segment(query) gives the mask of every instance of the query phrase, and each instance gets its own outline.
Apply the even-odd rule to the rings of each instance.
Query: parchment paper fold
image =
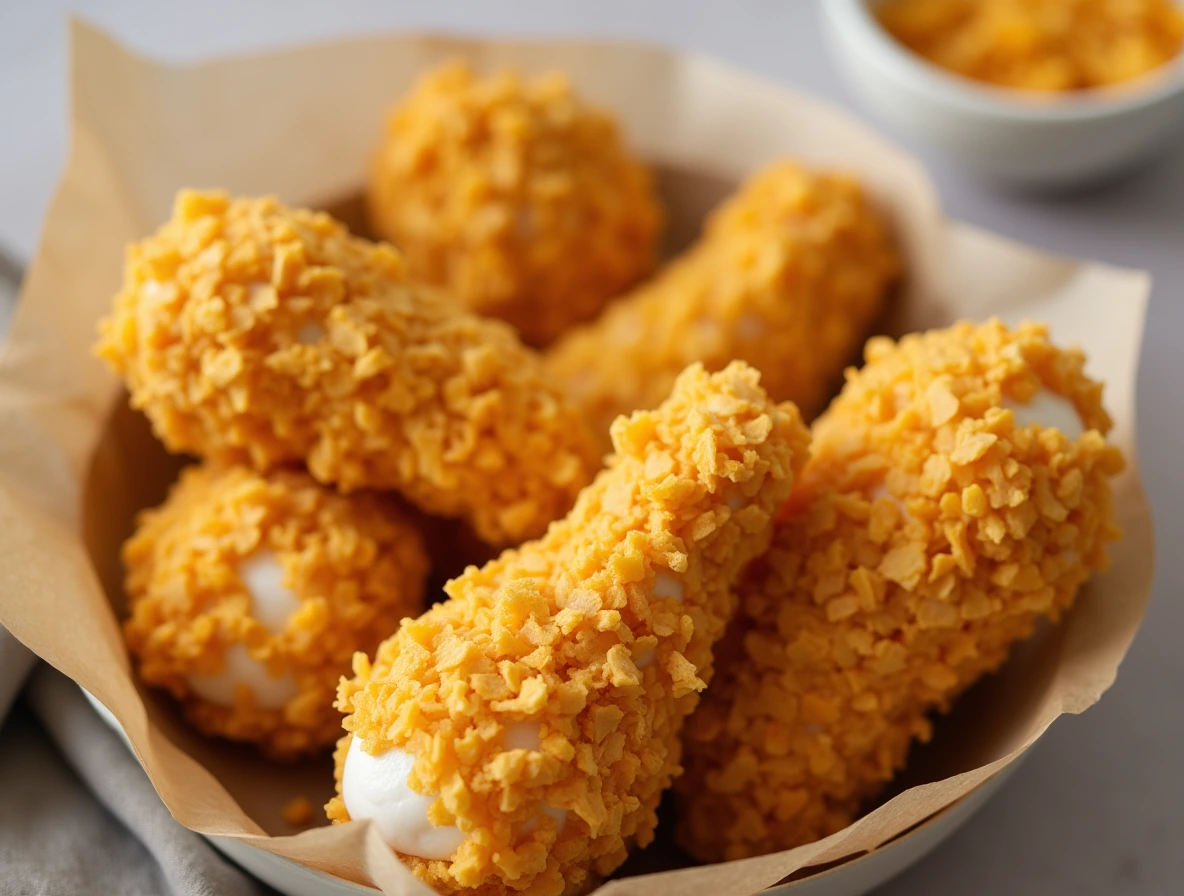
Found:
[[[289,833],[279,815],[285,800],[300,794],[320,802],[332,786],[327,760],[291,770],[271,767],[246,750],[202,740],[178,721],[167,702],[137,690],[119,634],[117,617],[122,609],[118,550],[138,509],[159,500],[181,461],[165,456],[140,417],[126,409],[120,385],[89,355],[95,329],[120,281],[123,247],[163,222],[178,187],[220,187],[241,194],[275,193],[292,204],[323,205],[358,192],[387,105],[424,69],[448,57],[465,56],[478,68],[565,69],[586,97],[615,111],[631,143],[658,167],[677,234],[690,235],[705,210],[745,173],[774,158],[788,156],[860,174],[889,215],[910,267],[894,328],[916,329],[964,318],[1047,319],[1057,340],[1086,348],[1092,374],[1105,380],[1116,440],[1132,464],[1116,485],[1117,506],[1127,537],[1113,549],[1113,569],[1089,585],[1065,624],[1023,647],[1002,673],[972,692],[907,774],[914,784],[843,832],[795,851],[719,866],[670,871],[608,883],[603,892],[748,895],[800,870],[871,850],[948,807],[1018,757],[1059,714],[1089,708],[1109,686],[1140,622],[1152,579],[1151,521],[1138,476],[1135,446],[1135,377],[1149,282],[1143,273],[1055,258],[942,218],[934,190],[917,162],[842,113],[798,94],[699,57],[628,44],[476,41],[422,36],[371,37],[178,68],[135,56],[92,28],[72,26],[72,141],[69,158],[0,363],[0,620],[14,635],[97,697],[117,718],[165,802],[181,823],[204,833],[242,838],[263,849],[396,895],[425,891],[364,824]]]

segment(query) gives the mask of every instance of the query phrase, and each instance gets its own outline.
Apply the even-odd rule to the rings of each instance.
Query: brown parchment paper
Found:
[[[1013,761],[1062,713],[1084,711],[1108,688],[1140,622],[1152,579],[1151,519],[1138,477],[1135,449],[1135,377],[1149,281],[1143,273],[1055,258],[942,218],[934,191],[918,163],[845,115],[806,97],[699,57],[628,44],[495,42],[420,36],[372,37],[184,67],[170,67],[130,53],[96,30],[75,23],[72,27],[72,140],[68,161],[0,361],[0,620],[16,637],[92,693],[115,716],[166,804],[181,823],[203,833],[228,836],[393,895],[426,892],[364,823],[292,833],[280,819],[283,802],[299,794],[320,802],[332,788],[328,759],[291,769],[270,766],[248,750],[199,738],[179,722],[169,703],[135,685],[117,627],[123,601],[118,550],[138,509],[159,501],[182,460],[166,456],[139,416],[127,409],[121,387],[89,353],[96,327],[120,281],[123,247],[163,222],[178,187],[220,187],[242,194],[275,193],[290,203],[324,206],[357,193],[386,107],[424,69],[450,56],[466,56],[477,68],[564,69],[585,96],[614,110],[632,144],[658,167],[676,241],[693,233],[703,213],[745,173],[774,157],[789,156],[859,174],[890,216],[910,269],[892,329],[916,329],[964,318],[1046,319],[1058,341],[1086,348],[1092,373],[1107,382],[1106,400],[1131,467],[1116,483],[1116,501],[1126,538],[1113,548],[1113,568],[1088,586],[1065,623],[1022,646],[1005,669],[969,694],[907,771],[903,790],[842,833],[797,850],[724,865],[665,871],[606,883],[603,893],[748,895],[806,869],[871,851],[951,805]],[[634,871],[673,868],[678,859],[651,846],[634,865]]]

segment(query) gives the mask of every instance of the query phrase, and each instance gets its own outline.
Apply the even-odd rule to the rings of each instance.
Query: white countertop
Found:
[[[1184,136],[1173,152],[1125,181],[1074,197],[1036,199],[1001,193],[966,178],[950,165],[928,159],[950,214],[1051,250],[1149,269],[1155,277],[1139,390],[1141,460],[1156,515],[1159,562],[1156,590],[1148,618],[1113,690],[1087,715],[1058,722],[998,796],[944,847],[881,891],[892,896],[995,896],[1111,896],[1118,893],[1169,894],[1184,892],[1184,648],[1184,476],[1175,465],[1184,446],[1183,366],[1178,341],[1184,331]],[[592,35],[637,38],[695,48],[850,107],[853,101],[837,77],[821,43],[816,0],[739,0],[693,3],[677,0],[516,0],[509,2],[438,0],[342,0],[317,4],[288,0],[213,0],[183,5],[155,0],[3,0],[0,14],[0,246],[28,257],[66,149],[66,14],[71,9],[141,50],[176,61],[377,29],[426,28],[488,33]]]

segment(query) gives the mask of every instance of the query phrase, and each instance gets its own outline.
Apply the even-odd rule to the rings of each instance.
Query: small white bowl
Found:
[[[1184,57],[1180,56],[1152,73],[1113,87],[1067,94],[1050,94],[989,86],[944,70],[909,51],[882,28],[871,11],[877,0],[822,0],[829,44],[840,66],[861,98],[897,127],[954,156],[978,173],[1019,186],[1055,189],[1081,185],[1127,171],[1169,144],[1184,120]]]

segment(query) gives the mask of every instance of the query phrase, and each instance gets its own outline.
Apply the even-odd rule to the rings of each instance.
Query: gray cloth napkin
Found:
[[[37,658],[4,628],[0,625],[0,720],[4,719],[10,707],[15,700]]]
[[[202,838],[174,821],[125,743],[95,713],[74,683],[46,665],[39,665],[0,733],[0,896],[76,896],[148,896],[263,896],[272,892],[229,863]],[[0,667],[4,667],[14,639],[0,628]]]
[[[127,746],[96,714],[74,683],[43,663],[29,676],[38,660],[6,630],[0,628],[0,896],[259,896],[271,892],[221,857],[205,840],[173,820]],[[21,268],[0,249],[0,336],[4,333],[13,305]],[[28,678],[23,700],[9,712]]]

